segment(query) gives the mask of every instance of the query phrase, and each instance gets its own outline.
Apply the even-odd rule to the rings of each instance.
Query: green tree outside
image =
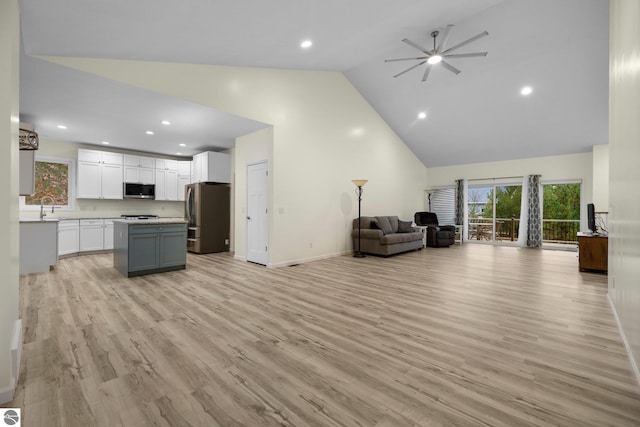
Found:
[[[580,183],[574,184],[551,184],[543,186],[543,219],[580,220]]]
[[[496,218],[504,218],[509,219],[513,218],[518,219],[520,218],[521,209],[522,187],[520,186],[495,186],[496,206]],[[483,215],[484,218],[493,218],[493,190],[491,190],[488,195]]]
[[[576,234],[579,229],[580,209],[580,183],[572,184],[551,184],[543,185],[543,219],[548,221],[543,221],[543,237],[544,241],[567,242],[572,242],[576,240]],[[495,194],[495,210],[496,226],[495,235],[509,238],[513,240],[517,238],[521,210],[522,194],[522,186],[500,186],[478,189],[474,192],[475,199],[471,200],[471,191],[469,195],[469,212],[470,218],[481,218],[491,221],[494,217],[494,192]]]

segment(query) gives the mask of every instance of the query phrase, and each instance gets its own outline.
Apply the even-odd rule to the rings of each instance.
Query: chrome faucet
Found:
[[[51,212],[53,215],[55,207],[54,205],[55,201],[51,196],[43,196],[41,199],[41,205],[40,216],[40,220],[43,220],[46,215],[47,215],[44,210],[44,199],[48,199],[51,200],[51,208],[52,206]]]

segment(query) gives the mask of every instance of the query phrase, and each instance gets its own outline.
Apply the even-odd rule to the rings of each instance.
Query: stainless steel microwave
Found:
[[[124,198],[129,199],[155,199],[155,184],[125,183],[124,184]]]

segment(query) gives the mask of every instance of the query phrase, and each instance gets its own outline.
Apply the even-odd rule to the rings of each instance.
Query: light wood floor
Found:
[[[234,260],[227,254],[188,257],[188,270],[126,279],[113,268],[111,255],[91,255],[61,260],[55,272],[21,277],[21,314],[24,324],[24,345],[20,380],[15,400],[6,406],[21,406],[25,426],[342,426],[550,426],[627,426],[640,424],[640,396],[606,296],[606,276],[578,271],[576,253],[466,244],[449,248],[427,249],[389,258],[368,257],[361,260],[346,256],[276,270]]]

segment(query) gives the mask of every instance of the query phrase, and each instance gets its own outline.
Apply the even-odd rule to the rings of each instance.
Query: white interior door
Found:
[[[248,165],[247,170],[247,213],[246,217],[247,223],[247,261],[267,265],[268,261],[268,166],[266,161],[261,163]]]

